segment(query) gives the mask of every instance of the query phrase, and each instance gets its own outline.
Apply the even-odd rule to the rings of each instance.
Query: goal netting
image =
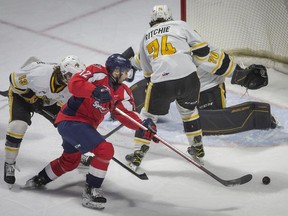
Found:
[[[258,63],[270,67],[288,74],[288,0],[181,0],[181,18],[185,20],[209,43],[214,46],[222,49],[226,52],[233,56],[237,63],[243,62],[246,66],[252,63]]]

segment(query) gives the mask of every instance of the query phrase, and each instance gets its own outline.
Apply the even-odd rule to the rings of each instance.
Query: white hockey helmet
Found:
[[[74,74],[78,72],[84,71],[86,68],[85,64],[80,61],[79,57],[78,57],[74,55],[68,55],[61,61],[60,66],[60,70],[63,77],[63,81],[67,84],[68,83],[70,79],[73,75]]]
[[[149,23],[151,27],[157,23],[163,22],[171,20],[173,20],[172,16],[172,12],[171,11],[167,5],[155,5],[153,8],[152,12],[151,19],[150,23]]]

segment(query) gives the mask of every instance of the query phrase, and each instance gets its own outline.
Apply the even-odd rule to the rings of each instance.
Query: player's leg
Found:
[[[171,100],[166,98],[170,98],[168,91],[163,90],[165,84],[161,83],[157,83],[155,84],[149,83],[146,90],[146,94],[144,106],[141,110],[140,114],[142,119],[151,118],[155,124],[158,119],[158,115],[164,115],[168,113]],[[140,131],[135,131],[134,142],[134,150],[131,154],[127,154],[125,158],[131,168],[135,170],[139,167],[145,155],[148,151],[151,140],[149,140],[143,137],[143,133]],[[161,95],[161,97],[158,96]]]
[[[188,152],[192,157],[203,158],[205,154],[203,147],[202,140],[202,129],[200,121],[200,118],[197,107],[199,95],[200,83],[199,79],[196,73],[192,73],[192,74],[184,78],[179,80],[175,83],[175,87],[180,93],[176,100],[176,106],[182,119],[185,133],[189,143]]]
[[[205,109],[206,110],[210,109],[208,110],[222,109],[226,107],[226,95],[225,84],[223,83],[218,85],[204,91],[200,92],[200,96],[198,105],[198,109],[201,110]]]
[[[15,166],[21,143],[24,136],[28,127],[31,123],[31,114],[30,112],[31,106],[25,102],[23,98],[9,90],[9,102],[10,120],[7,129],[6,133],[5,152],[4,176],[4,181],[11,186],[16,182],[15,174]]]
[[[107,171],[109,163],[113,156],[114,152],[113,145],[110,143],[105,141],[101,135],[95,130],[95,128],[88,124],[80,122],[69,121],[65,121],[58,124],[58,130],[63,140],[63,144],[62,144],[64,151],[60,157],[52,161],[42,170],[35,176],[26,182],[26,187],[34,187],[36,188],[41,187],[56,179],[67,172],[71,171],[78,167],[82,154],[89,152],[93,153],[95,156],[93,158],[89,167],[89,172],[86,178],[86,184],[83,195],[82,205],[89,208],[95,208],[99,209],[104,208],[104,204],[106,203],[106,198],[104,198],[101,187]]]
[[[91,161],[88,174],[86,176],[86,185],[82,197],[83,195],[82,205],[89,208],[100,209],[105,208],[106,199],[104,195],[101,187],[107,172],[108,167],[111,160],[114,154],[114,150],[113,145],[109,142],[103,141],[92,149],[91,152],[95,155]]]
[[[82,195],[82,205],[85,207],[97,209],[101,209],[105,207],[106,199],[103,194],[101,187],[105,177],[110,161],[114,154],[114,149],[112,144],[105,141],[101,135],[95,128],[88,124],[80,122],[71,122],[67,121],[65,122],[61,122],[58,126],[58,130],[64,140],[65,140],[79,151],[79,156],[76,163],[74,162],[74,166],[71,168],[75,169],[79,165],[81,156],[80,154],[83,154],[89,152],[95,155],[90,162],[88,174],[86,176],[86,185]],[[69,147],[63,144],[64,150],[69,152]],[[61,172],[58,174],[57,175],[61,174]]]

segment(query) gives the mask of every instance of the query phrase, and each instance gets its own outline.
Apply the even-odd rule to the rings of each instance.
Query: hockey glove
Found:
[[[262,65],[257,65],[253,64],[251,65],[245,69],[235,70],[232,77],[231,82],[233,84],[237,84],[246,87],[247,89],[251,89],[253,90],[261,88],[268,85],[268,76],[266,68]]]
[[[112,96],[111,96],[109,88],[105,86],[100,85],[98,86],[94,89],[92,93],[92,97],[101,104],[104,103],[110,102],[112,100]]]
[[[41,113],[43,108],[43,100],[40,98],[38,98],[33,104],[32,102],[32,107],[33,111],[37,113]]]
[[[145,130],[141,129],[136,132],[135,136],[141,138],[151,141],[149,140],[153,140],[156,143],[160,142],[159,141],[158,139],[153,136],[157,133],[157,129],[155,124],[152,120],[151,118],[147,118],[142,121],[141,124],[147,128],[149,130]]]
[[[258,65],[252,64],[254,65],[250,65],[247,69],[252,71],[249,73],[248,74],[246,80],[245,78],[245,82],[244,86],[248,88],[249,89],[258,89],[260,88],[268,85],[268,76],[266,68],[262,65]]]

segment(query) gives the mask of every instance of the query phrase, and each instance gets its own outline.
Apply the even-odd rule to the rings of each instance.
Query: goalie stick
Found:
[[[204,167],[200,164],[194,161],[189,157],[185,154],[172,145],[170,144],[162,138],[155,134],[154,137],[158,139],[161,142],[172,150],[191,163],[197,167],[216,180],[225,186],[233,186],[240,185],[244,184],[248,182],[252,179],[252,175],[250,174],[248,174],[239,178],[230,180],[226,180],[222,179]],[[148,130],[147,128],[140,123],[135,120],[125,113],[117,108],[114,109],[119,113],[137,125],[144,130]]]

